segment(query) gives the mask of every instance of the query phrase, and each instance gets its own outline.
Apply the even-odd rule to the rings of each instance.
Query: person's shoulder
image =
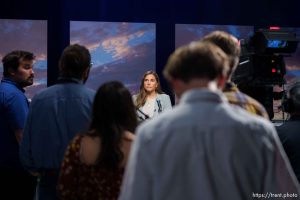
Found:
[[[169,98],[169,95],[165,93],[160,93],[162,94],[158,94],[158,97],[167,98]]]
[[[0,85],[0,91],[3,92],[8,92],[15,88],[16,90],[16,87],[12,84],[4,82],[1,82]]]
[[[286,133],[287,125],[288,122],[286,122],[278,126],[276,126],[277,133],[279,134],[279,135],[284,133],[285,131]]]
[[[94,137],[87,135],[86,135],[82,137],[80,143],[80,158],[82,162],[88,165],[92,165],[96,163],[99,153],[100,155],[101,144],[101,140],[99,136]]]
[[[96,91],[92,89],[85,86],[87,92],[93,94],[97,93],[96,92]]]
[[[138,92],[137,94],[132,95],[132,100],[135,102],[138,96]]]
[[[25,107],[29,106],[28,105],[28,101],[26,95],[20,90],[16,88],[10,88],[12,89],[2,91],[0,90],[1,95],[0,100],[1,101],[6,105],[13,105],[18,106],[16,105],[21,105]]]
[[[274,131],[275,129],[272,123],[267,119],[263,117],[250,113],[242,108],[239,107],[239,106],[235,106],[231,108],[229,112],[232,118],[235,122],[237,124],[239,124],[244,127],[248,127],[249,130],[255,129],[256,130],[261,129],[259,130],[270,131]]]
[[[95,90],[91,88],[90,89],[87,85],[83,84],[74,84],[76,88],[77,87],[80,88],[85,91],[93,93],[94,92],[95,94]]]
[[[243,108],[249,112],[256,115],[261,116],[267,119],[269,119],[267,112],[261,103],[260,103],[255,99],[248,95],[236,89],[235,91],[230,91],[224,92],[225,95],[228,100],[229,103],[233,105],[237,105]]]
[[[276,126],[276,131],[277,129],[278,134],[288,134],[294,132],[294,130],[299,130],[300,126],[300,120],[290,121],[292,120],[288,120],[281,123],[281,124]]]
[[[247,121],[247,120],[252,121],[254,120],[255,122],[258,118],[259,121],[264,118],[260,117],[259,117],[253,114],[248,112],[248,111],[241,107],[237,105],[233,104],[232,105],[229,101],[228,104],[226,108],[227,114],[231,115],[232,117],[233,118],[237,120],[244,121],[244,120]]]
[[[81,84],[57,84],[50,86],[40,91],[35,95],[33,99],[41,99],[50,98],[48,99],[54,98],[57,96],[67,96],[71,94],[81,94],[88,97],[93,98],[96,92],[93,90]],[[76,88],[73,87],[75,86]]]
[[[37,92],[35,96],[37,96],[48,95],[46,94],[53,92],[51,91],[55,91],[59,89],[59,88],[58,84],[53,84],[55,85],[52,85],[43,89],[38,92]]]
[[[135,138],[135,136],[132,132],[128,131],[125,131],[124,134],[124,138],[126,141],[133,142]]]
[[[17,96],[25,96],[23,92],[14,85],[9,83],[1,83],[0,86],[0,92],[6,96],[8,97]]]
[[[239,96],[243,98],[239,98],[238,97],[239,101],[243,101],[240,99],[243,99],[244,103],[246,103],[254,105],[255,107],[259,107],[259,108],[263,107],[261,103],[258,102],[258,101],[247,94],[237,89],[238,90],[227,92],[225,93],[226,97],[228,94],[228,96],[237,94]]]
[[[253,142],[259,145],[263,145],[264,146],[269,144],[273,144],[277,137],[277,133],[273,124],[268,120],[260,116],[255,115],[250,113],[238,106],[232,106],[228,104],[224,110],[223,114],[220,117],[218,123],[222,123],[221,129],[222,129],[227,133],[227,137],[233,141],[240,142],[242,139],[245,143],[247,140],[249,144]]]
[[[57,89],[57,85],[54,85],[50,86],[39,91],[33,96],[32,101],[32,102],[42,99],[46,98],[47,99],[51,94],[55,93],[56,90],[57,92],[58,87]]]
[[[162,100],[164,101],[165,99],[165,101],[170,100],[170,96],[168,94],[162,93],[157,95],[157,99]]]
[[[240,91],[240,93],[244,96],[247,101],[248,102],[252,104],[257,107],[263,107],[261,103],[260,103],[255,99],[248,95]]]
[[[136,99],[138,95],[138,92],[137,94],[133,94],[132,97],[134,99]]]
[[[53,85],[52,85],[37,92],[33,97],[31,103],[31,105],[33,105],[37,104],[37,102],[41,103],[42,102],[47,102],[52,101],[53,98],[57,99],[56,98],[55,96],[58,95],[60,90],[61,90],[59,85],[57,84]]]
[[[96,91],[88,87],[84,84],[79,84],[73,83],[71,84],[60,84],[62,88],[63,87],[65,88],[63,89],[68,89],[73,92],[81,93],[94,94],[96,93]]]
[[[86,93],[89,97],[93,98],[95,96],[96,92],[96,91],[92,89],[85,86],[83,88],[84,93]]]

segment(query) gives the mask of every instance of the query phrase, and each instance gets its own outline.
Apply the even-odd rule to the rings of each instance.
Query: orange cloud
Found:
[[[106,51],[113,54],[113,58],[121,59],[122,58],[128,55],[130,51],[130,47],[127,45],[129,40],[129,37],[127,36],[117,36],[119,37],[109,38],[107,39],[102,42],[102,45],[105,51]]]
[[[132,34],[123,36],[119,36],[110,38],[107,39],[102,42],[102,45],[105,51],[108,51],[109,53],[113,53],[113,58],[120,59],[124,57],[125,57],[131,53],[133,53],[132,49],[128,44],[129,40],[139,37],[143,36],[145,32],[143,31],[139,31]]]
[[[36,60],[46,60],[47,59],[47,55],[42,53],[37,55],[36,56]]]
[[[100,46],[100,42],[95,42],[97,43],[87,44],[86,47],[91,51],[95,50]]]

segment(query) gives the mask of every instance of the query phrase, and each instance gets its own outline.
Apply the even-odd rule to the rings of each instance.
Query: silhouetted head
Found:
[[[72,78],[76,78],[84,81],[84,82],[88,79],[89,72],[91,65],[91,56],[88,49],[85,47],[77,44],[73,44],[65,48],[60,58],[59,62],[60,76],[63,77]]]

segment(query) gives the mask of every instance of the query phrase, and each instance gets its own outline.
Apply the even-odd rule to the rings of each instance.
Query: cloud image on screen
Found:
[[[138,23],[116,22],[96,22],[74,21],[70,21],[70,43],[75,45],[75,43],[86,46],[91,53],[93,66],[92,66],[89,77],[86,83],[87,86],[95,90],[97,90],[101,84],[108,81],[115,80],[121,81],[131,92],[133,94],[137,93],[139,88],[140,82],[144,73],[149,70],[155,70],[155,62],[156,32],[154,23]]]
[[[288,56],[284,58],[286,67],[286,72],[287,70],[285,77],[287,84],[288,85],[293,83],[296,81],[300,81],[300,46],[298,42],[298,46],[295,52]],[[297,38],[299,41],[300,37],[300,28],[283,28],[281,29],[291,31],[295,33],[296,33]]]
[[[246,39],[253,35],[254,27],[255,26],[249,26],[227,25],[216,25],[196,24],[176,24],[175,27],[175,47],[177,48],[183,45],[185,45],[193,41],[196,41],[200,39],[209,33],[213,31],[214,31],[218,30],[227,32],[235,36],[236,38],[241,39]]]
[[[35,76],[33,85],[25,88],[26,92],[25,93],[26,96],[31,99],[36,93],[42,89],[47,87],[47,21],[43,20],[20,20],[4,19],[0,19],[0,60],[8,53],[14,50],[23,50],[28,51],[33,53],[36,57],[34,65],[34,70]],[[1,61],[0,68],[0,76],[2,79],[3,66]]]

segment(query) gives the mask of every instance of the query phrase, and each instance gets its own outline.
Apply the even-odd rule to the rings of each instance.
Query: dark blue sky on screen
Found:
[[[189,43],[189,42],[201,39],[204,36],[213,31],[218,30],[224,31],[230,33],[239,39],[246,39],[250,37],[253,34],[254,28],[253,26],[247,26],[225,25],[217,25],[195,24],[176,24],[175,29],[175,46],[178,47]]]
[[[46,87],[47,83],[47,21],[43,20],[20,20],[4,19],[0,19],[0,59],[2,60],[3,56],[10,52],[14,50],[22,50],[29,51],[34,53],[36,57],[36,61],[34,65],[35,78],[32,86],[26,88],[26,95],[31,99],[35,93],[42,89]],[[0,68],[1,78],[2,76],[3,66],[1,61]]]
[[[70,43],[72,44],[77,43],[85,46],[91,51],[93,66],[90,73],[90,76],[86,84],[90,87],[96,90],[102,83],[112,80],[118,80],[124,83],[132,93],[136,93],[138,89],[142,76],[146,70],[155,70],[155,59],[156,35],[155,24],[151,23],[137,23],[115,22],[95,22],[75,21],[71,21],[70,26]]]

